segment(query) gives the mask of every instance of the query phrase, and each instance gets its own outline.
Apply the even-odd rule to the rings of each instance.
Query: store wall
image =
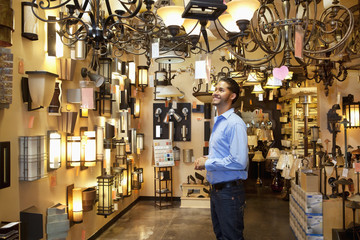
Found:
[[[44,22],[39,21],[39,41],[31,41],[21,37],[21,1],[13,1],[13,6],[15,17],[15,30],[13,34],[13,45],[10,49],[14,57],[12,103],[9,109],[0,109],[0,141],[11,141],[11,186],[0,190],[0,221],[20,221],[20,211],[33,206],[37,208],[39,213],[43,214],[43,220],[44,240],[46,237],[45,233],[46,227],[46,209],[57,203],[66,204],[66,187],[72,184],[76,187],[85,188],[97,185],[96,178],[101,175],[101,163],[82,171],[78,168],[66,169],[65,152],[65,133],[62,134],[62,155],[61,168],[47,173],[47,177],[31,182],[19,181],[19,136],[27,136],[46,135],[48,130],[58,130],[58,117],[48,115],[47,109],[43,109],[27,112],[27,105],[23,103],[21,89],[21,77],[27,76],[18,73],[18,65],[21,58],[24,63],[25,71],[45,70],[53,73],[57,73],[57,61],[55,57],[48,57],[45,49],[46,43],[45,26]],[[72,226],[68,234],[68,239],[87,239],[91,236],[120,212],[139,197],[139,191],[135,190],[131,196],[119,201],[118,206],[119,210],[106,218],[96,214],[96,204],[91,212],[84,212],[83,223]],[[62,87],[63,93],[63,111],[79,111],[79,104],[66,104],[66,90],[72,88],[79,88],[80,73],[81,67],[88,67],[88,61],[77,61],[73,81],[63,81]],[[87,126],[92,131],[98,115],[95,111],[89,111],[89,118],[77,119],[74,134],[79,133],[79,127]],[[32,118],[34,119],[33,125],[30,129],[28,125]],[[135,156],[135,163],[138,167],[138,156]],[[65,46],[65,56],[70,55]]]

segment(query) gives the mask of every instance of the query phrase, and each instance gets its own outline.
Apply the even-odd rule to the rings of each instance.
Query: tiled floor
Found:
[[[213,235],[210,213],[210,209],[185,209],[179,207],[180,203],[176,203],[176,207],[159,210],[159,208],[155,207],[153,201],[139,201],[131,210],[125,214],[113,225],[98,238],[100,240],[197,240],[216,240],[214,233]],[[289,219],[288,202],[282,200],[280,195],[272,193],[269,187],[265,185],[259,188],[251,181],[246,181],[247,197],[246,195],[247,206],[245,212],[245,230],[244,235],[246,240],[291,240],[295,239],[289,227]]]

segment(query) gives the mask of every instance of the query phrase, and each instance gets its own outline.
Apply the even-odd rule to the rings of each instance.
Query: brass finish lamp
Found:
[[[260,163],[266,160],[265,159],[263,156],[261,151],[256,151],[254,157],[252,159],[253,162],[257,162],[258,168],[258,175],[256,184],[258,185],[262,185],[262,180],[260,178]]]

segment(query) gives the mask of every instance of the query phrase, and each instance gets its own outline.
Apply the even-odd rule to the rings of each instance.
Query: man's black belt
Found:
[[[233,186],[238,186],[243,184],[243,180],[239,179],[237,180],[231,181],[218,183],[214,184],[211,185],[212,188],[216,190],[220,190],[224,188],[229,188]]]

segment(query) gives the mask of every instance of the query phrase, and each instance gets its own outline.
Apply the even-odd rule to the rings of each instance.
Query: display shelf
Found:
[[[204,184],[192,184],[184,183],[181,185],[182,189],[181,204],[181,208],[210,208],[210,198],[208,193],[210,190],[209,191],[209,186],[205,186]]]
[[[172,167],[154,167],[154,188],[155,206],[158,206],[160,209],[173,206],[173,196],[172,175]]]

